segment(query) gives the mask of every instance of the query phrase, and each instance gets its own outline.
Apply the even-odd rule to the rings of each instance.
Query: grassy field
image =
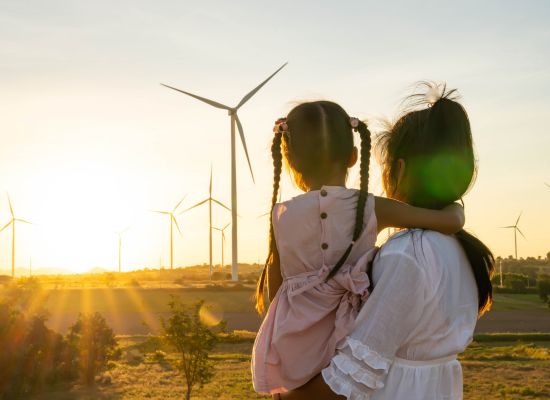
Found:
[[[474,400],[519,399],[542,399],[550,397],[550,341],[526,342],[521,341],[522,336],[516,336],[504,342],[474,342],[460,358],[463,366],[465,387],[465,399]],[[43,399],[59,400],[78,399],[86,400],[101,399],[181,399],[183,395],[182,379],[171,366],[170,362],[176,356],[157,341],[141,337],[121,337],[119,341],[124,351],[123,359],[114,363],[113,368],[101,376],[101,382],[93,389],[84,389],[78,386],[71,389],[63,388],[33,398],[34,400]],[[236,342],[219,344],[212,358],[215,364],[216,375],[212,382],[195,391],[193,399],[252,399],[267,398],[253,393],[249,367],[252,342],[250,338],[245,338]],[[157,349],[162,349],[167,352],[167,362],[152,362],[150,354]]]
[[[117,334],[143,334],[158,332],[160,316],[166,315],[171,296],[179,296],[183,302],[191,303],[201,299],[205,300],[209,305],[219,310],[221,316],[227,320],[229,329],[257,330],[261,321],[254,311],[252,297],[254,292],[252,285],[238,286],[226,282],[213,287],[206,284],[184,287],[147,288],[137,287],[113,288],[74,288],[48,289],[37,299],[36,304],[43,306],[49,311],[50,317],[48,324],[54,329],[63,332],[74,322],[79,312],[90,311],[97,311],[104,315]],[[496,294],[492,311],[480,320],[477,332],[550,332],[550,309],[536,295]]]
[[[160,317],[168,315],[168,301],[175,295],[190,304],[202,298],[218,312],[217,316],[227,320],[229,329],[244,329],[255,332],[261,320],[254,312],[252,302],[253,284],[235,285],[229,282],[219,282],[214,286],[206,281],[201,283],[170,285],[163,287],[130,285],[123,287],[112,287],[92,285],[88,287],[49,286],[35,297],[30,307],[35,309],[46,308],[50,315],[48,325],[61,332],[75,321],[79,312],[97,311],[104,315],[119,337],[119,343],[123,351],[122,359],[112,363],[112,368],[101,376],[97,385],[91,389],[79,387],[61,387],[34,397],[33,400],[106,399],[181,399],[183,395],[183,380],[172,367],[176,354],[147,333],[158,331]],[[477,339],[461,357],[464,371],[465,399],[541,399],[550,397],[550,311],[535,295],[496,294],[493,310],[481,319],[478,332],[546,332],[545,334],[525,335],[515,333],[477,335]],[[253,334],[241,334],[238,340],[220,343],[212,355],[216,373],[212,382],[195,391],[194,399],[245,399],[266,398],[253,393],[249,368]],[[167,353],[166,362],[153,361],[152,355],[159,348]]]
[[[492,311],[514,311],[535,310],[550,311],[546,303],[541,301],[538,295],[534,294],[497,294],[495,296],[495,301],[492,308]]]

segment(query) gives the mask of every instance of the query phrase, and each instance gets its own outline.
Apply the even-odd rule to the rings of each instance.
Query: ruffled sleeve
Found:
[[[404,253],[386,253],[379,256],[374,264],[380,278],[375,280],[375,288],[358,316],[352,333],[345,340],[327,368],[322,371],[322,376],[333,392],[352,400],[368,400],[375,391],[384,387],[384,381],[396,353],[420,317],[424,306],[424,289],[425,285],[424,272],[419,268],[415,259]]]

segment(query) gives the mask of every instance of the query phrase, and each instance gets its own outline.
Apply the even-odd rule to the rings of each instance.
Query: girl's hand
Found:
[[[449,214],[450,218],[456,218],[455,225],[456,230],[449,233],[456,233],[464,228],[465,222],[465,214],[463,206],[459,203],[452,203],[441,210]]]

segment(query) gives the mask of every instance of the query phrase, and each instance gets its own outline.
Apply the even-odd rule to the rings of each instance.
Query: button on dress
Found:
[[[355,224],[358,190],[343,187],[325,186],[319,190],[308,192],[285,202],[276,204],[273,210],[273,227],[280,260],[283,282],[268,310],[255,341],[252,357],[252,371],[254,387],[257,392],[274,394],[288,391],[303,385],[328,365],[338,346],[350,332],[370,284],[366,271],[368,264],[374,257],[377,225],[374,209],[374,197],[369,194],[366,202],[362,232],[345,263],[333,278],[325,282],[326,276],[344,253],[351,241]]]

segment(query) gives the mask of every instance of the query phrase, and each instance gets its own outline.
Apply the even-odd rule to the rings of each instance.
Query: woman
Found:
[[[493,255],[484,244],[463,230],[453,237],[426,230],[407,230],[394,235],[383,247],[375,259],[373,273],[374,290],[358,316],[354,328],[328,366],[322,373],[300,388],[279,397],[283,399],[358,399],[424,400],[462,399],[462,370],[456,358],[471,342],[477,318],[489,308],[492,302],[491,274],[494,268]],[[433,102],[426,101],[427,95],[412,96],[413,105],[416,109],[405,114],[379,139],[378,146],[383,166],[383,182],[387,195],[415,206],[438,209],[461,198],[471,185],[475,174],[475,161],[469,120],[464,108],[450,97],[455,91],[445,92],[445,87]],[[439,87],[427,85],[430,94]]]

